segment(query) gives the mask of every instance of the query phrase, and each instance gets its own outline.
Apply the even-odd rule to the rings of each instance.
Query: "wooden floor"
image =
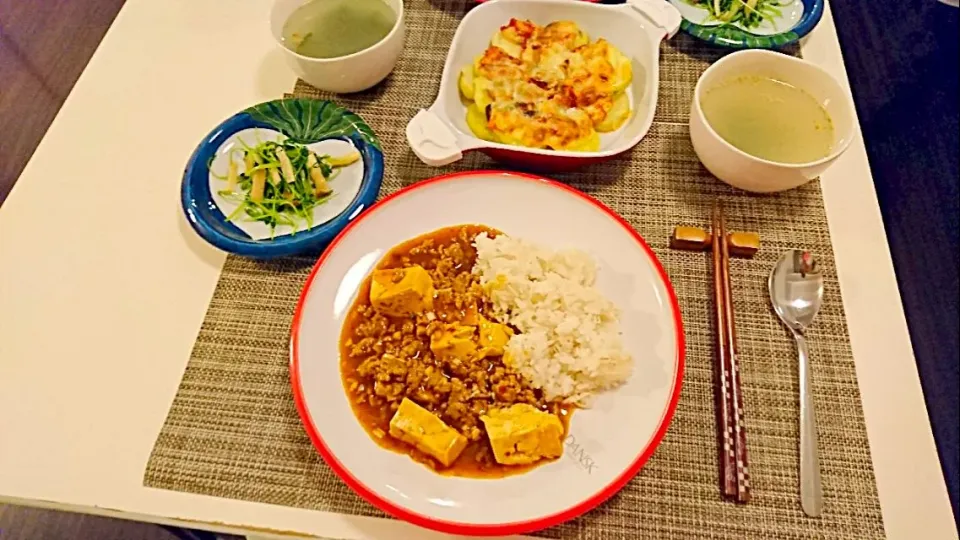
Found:
[[[957,239],[960,232],[960,136],[958,78],[958,14],[960,10],[932,1],[875,0],[868,2],[831,2],[862,127],[928,409],[956,520],[959,528],[958,495],[960,488],[960,442],[958,438],[960,402],[960,276],[960,244]]]
[[[106,540],[178,540],[177,536],[158,526],[135,522],[44,510],[14,507],[0,505],[0,540],[83,540],[87,539]]]
[[[863,130],[931,419],[956,518],[960,467],[958,448],[958,403],[960,368],[958,301],[960,297],[958,230],[958,200],[960,129],[958,125],[958,10],[927,0],[876,0],[868,2],[831,2]],[[0,199],[2,203],[118,11],[124,0],[0,0]],[[158,527],[121,521],[0,506],[0,539],[170,539],[175,537]]]
[[[4,200],[11,188],[122,5],[124,0],[0,0],[0,205]]]
[[[245,540],[240,536],[219,534],[166,527],[146,523],[79,514],[5,505],[0,505],[0,540]]]

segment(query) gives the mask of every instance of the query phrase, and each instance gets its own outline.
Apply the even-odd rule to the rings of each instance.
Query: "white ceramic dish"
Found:
[[[289,66],[302,80],[319,89],[339,93],[357,92],[370,88],[386,78],[396,65],[404,45],[405,31],[403,0],[382,0],[393,9],[397,17],[393,29],[382,40],[368,48],[346,56],[326,59],[314,58],[301,55],[289,49],[283,44],[282,35],[283,26],[294,10],[312,0],[276,0],[271,13],[271,31],[278,45],[282,50]]]
[[[695,88],[690,117],[690,134],[694,149],[703,165],[714,175],[730,185],[752,192],[778,192],[798,187],[817,177],[833,163],[846,149],[856,133],[857,125],[854,119],[854,105],[851,97],[834,78],[822,69],[801,59],[774,52],[761,50],[746,50],[733,53],[716,62],[702,74]],[[814,162],[799,164],[779,163],[755,157],[738,149],[720,137],[709,125],[700,106],[701,94],[716,84],[733,77],[747,74],[756,74],[772,77],[806,91],[824,107],[833,121],[836,139],[831,154]]]
[[[603,5],[565,0],[495,0],[486,2],[472,9],[462,20],[456,32],[446,60],[436,101],[427,109],[420,111],[409,123],[406,130],[408,142],[416,155],[428,165],[441,166],[461,159],[465,151],[481,150],[500,160],[531,168],[555,170],[568,169],[611,158],[634,147],[649,130],[655,112],[659,82],[659,46],[661,41],[674,35],[679,28],[681,17],[675,8],[663,0],[633,0],[621,5]],[[461,101],[457,82],[459,71],[486,49],[492,36],[512,18],[525,18],[542,25],[559,20],[573,20],[593,39],[605,38],[633,60],[633,81],[629,89],[633,107],[633,116],[620,130],[601,136],[601,149],[595,152],[573,152],[536,149],[505,145],[482,140],[474,136],[465,123],[466,108]]]
[[[585,513],[614,494],[639,471],[661,440],[672,417],[679,395],[684,363],[684,340],[679,308],[666,274],[649,247],[625,221],[589,196],[561,184],[533,176],[494,171],[477,171],[422,181],[378,203],[353,222],[329,245],[306,282],[292,325],[291,375],[294,397],[306,429],[325,461],[362,497],[392,515],[425,527],[458,534],[506,535],[546,528]],[[635,360],[634,376],[622,387],[600,395],[592,408],[574,412],[562,458],[526,473],[502,479],[472,479],[441,476],[404,455],[380,448],[357,422],[340,381],[338,341],[344,318],[362,281],[386,251],[401,242],[436,229],[463,223],[481,223],[553,248],[574,247],[586,251],[598,261],[598,288],[620,308],[624,344]]]

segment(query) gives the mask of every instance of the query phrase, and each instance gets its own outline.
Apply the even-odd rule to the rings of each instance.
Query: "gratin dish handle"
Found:
[[[431,111],[422,108],[410,121],[406,128],[407,141],[412,150],[425,164],[436,167],[442,166],[459,160],[463,157],[462,150],[458,143],[456,135],[440,117]]]
[[[682,19],[680,12],[671,4],[664,0],[627,0],[627,4],[633,9],[652,21],[655,25],[665,31],[665,39],[670,39],[678,32]]]

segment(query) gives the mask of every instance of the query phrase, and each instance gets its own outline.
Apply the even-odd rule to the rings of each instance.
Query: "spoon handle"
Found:
[[[810,378],[809,354],[804,336],[798,332],[794,332],[799,359],[800,406],[800,487],[801,505],[807,516],[816,517],[820,516],[822,509],[822,492],[817,439],[816,416]]]

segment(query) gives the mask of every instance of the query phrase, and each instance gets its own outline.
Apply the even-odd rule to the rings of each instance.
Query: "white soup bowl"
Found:
[[[701,75],[695,88],[689,123],[691,140],[695,151],[701,162],[713,175],[730,185],[747,191],[763,193],[785,191],[802,185],[817,177],[825,170],[844,152],[855,135],[857,127],[852,99],[835,79],[818,66],[806,61],[779,53],[763,50],[746,50],[733,53],[716,62]],[[709,124],[701,107],[701,99],[704,93],[724,81],[741,75],[755,75],[766,76],[789,84],[803,90],[815,98],[831,117],[834,126],[835,140],[830,154],[818,160],[805,163],[784,163],[767,160],[749,154],[735,147],[720,136]]]
[[[288,64],[301,79],[318,89],[339,93],[349,93],[365,90],[384,80],[394,68],[403,49],[405,34],[403,0],[382,0],[396,13],[396,22],[388,35],[375,44],[358,52],[343,56],[331,58],[314,58],[299,54],[285,46],[282,37],[283,26],[292,13],[298,8],[311,0],[276,0],[271,13],[271,31],[275,40],[283,51]]]

